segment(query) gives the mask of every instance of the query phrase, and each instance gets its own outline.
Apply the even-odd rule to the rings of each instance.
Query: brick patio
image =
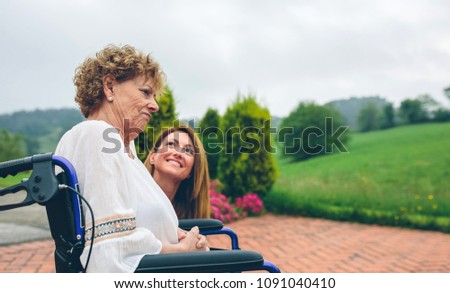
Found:
[[[326,273],[351,272],[439,272],[446,273],[450,272],[450,234],[430,231],[424,231],[340,222],[318,219],[284,216],[277,216],[268,214],[257,218],[249,218],[227,225],[239,234],[239,241],[242,249],[259,251],[269,260],[276,264],[284,272]],[[49,240],[0,247],[0,272],[54,272],[53,255],[53,242]],[[228,247],[229,242],[226,236],[209,236],[210,242],[212,246]]]

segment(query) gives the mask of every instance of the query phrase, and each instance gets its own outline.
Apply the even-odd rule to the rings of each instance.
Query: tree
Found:
[[[380,128],[384,129],[391,128],[395,126],[395,113],[394,108],[392,103],[388,103],[390,104],[385,105],[382,110],[381,120],[380,124]]]
[[[358,121],[359,129],[362,133],[363,132],[371,131],[379,129],[379,111],[377,107],[374,103],[368,103],[361,109],[358,115]]]
[[[388,103],[381,107],[381,112],[380,110],[380,106],[373,103],[367,103],[360,111],[358,117],[359,130],[362,132],[373,131],[373,130],[384,129],[390,128],[395,126],[395,112],[392,103]]]
[[[359,97],[352,97],[345,99],[334,100],[329,102],[324,105],[326,106],[330,106],[337,110],[345,120],[350,129],[354,130],[358,130],[360,125],[358,123],[358,115],[363,107],[364,107],[369,103],[374,104],[378,109],[382,109],[383,106],[389,103],[384,98],[377,96],[363,96]]]
[[[6,129],[0,129],[0,162],[20,158],[25,156],[25,140],[21,135],[9,133]]]
[[[220,143],[223,139],[223,133],[220,129],[220,122],[221,118],[217,110],[209,108],[208,109],[204,116],[201,120],[199,124],[200,130],[200,137],[204,146],[207,155],[209,171],[209,176],[213,179],[217,178],[218,172],[218,165],[220,150]]]
[[[426,121],[428,120],[428,116],[424,106],[423,102],[417,99],[407,99],[402,101],[399,110],[399,114],[402,119],[403,119],[404,123],[409,124],[421,123]]]
[[[445,87],[444,92],[448,99],[449,98],[450,100],[450,86],[446,88]]]
[[[277,170],[274,155],[275,149],[272,149],[270,131],[270,115],[269,110],[258,105],[254,96],[241,97],[239,94],[234,103],[228,107],[222,119],[220,128],[224,131],[224,150],[220,153],[219,160],[219,179],[222,183],[224,193],[234,198],[238,197],[250,192],[256,193],[262,198],[266,195],[275,181],[277,176]]]
[[[313,157],[332,153],[338,150],[341,152],[347,152],[345,145],[349,138],[348,127],[345,123],[344,119],[338,111],[329,106],[322,106],[311,103],[300,103],[298,107],[287,116],[281,123],[281,128],[278,135],[280,143],[284,144],[283,155],[295,161],[305,160]]]
[[[427,115],[427,118],[430,119],[433,113],[434,112],[441,107],[440,106],[440,105],[434,98],[427,94],[422,94],[424,95],[419,95],[416,99],[420,101]]]
[[[171,89],[167,86],[166,86],[163,94],[159,97],[158,101],[159,111],[153,114],[149,122],[146,126],[144,131],[140,133],[138,137],[135,145],[138,156],[141,161],[145,161],[148,154],[152,148],[156,139],[162,131],[166,128],[179,125],[179,121],[177,119],[177,114],[175,111],[175,103]]]
[[[37,138],[31,137],[24,137],[25,150],[25,154],[26,156],[30,156],[40,153],[40,144]],[[60,138],[63,135],[59,135]],[[52,149],[48,151],[53,151],[53,149]]]
[[[434,112],[434,116],[433,121],[438,122],[445,122],[450,121],[450,112],[448,109],[440,108]]]
[[[439,122],[443,122],[450,121],[449,114],[450,116],[450,112],[448,109],[444,108],[434,99],[431,96],[427,95],[421,95],[416,98],[421,102],[421,103],[426,113],[427,118],[426,120]],[[446,94],[450,94],[450,88],[444,90]]]

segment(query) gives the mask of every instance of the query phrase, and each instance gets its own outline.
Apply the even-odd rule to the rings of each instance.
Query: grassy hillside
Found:
[[[266,200],[266,207],[270,210],[277,212],[330,218],[334,219],[441,230],[450,233],[450,123],[443,124],[428,124],[400,127],[388,130],[353,135],[351,141],[347,146],[349,153],[326,156],[292,164],[285,160],[279,160],[280,170],[280,177]]]
[[[84,119],[78,109],[66,108],[61,109],[53,109],[26,111],[20,111],[9,114],[4,114],[0,115],[0,128],[4,128],[9,132],[20,135],[27,139],[26,143],[28,148],[27,155],[31,155],[36,153],[54,151],[55,148],[61,136],[69,129]]]

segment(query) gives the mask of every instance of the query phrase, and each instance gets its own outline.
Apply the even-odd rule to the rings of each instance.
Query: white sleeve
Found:
[[[74,165],[78,178],[81,192],[94,210],[95,226],[94,246],[87,272],[133,272],[144,254],[158,254],[162,247],[161,241],[148,229],[136,226],[136,203],[129,191],[130,180],[123,160],[125,155],[123,149],[114,153],[108,153],[104,151],[104,147],[111,147],[103,138],[97,127],[87,127],[82,130],[66,134],[61,140],[55,153],[65,157]],[[86,260],[91,238],[92,222],[89,210],[85,207],[86,231],[86,246],[81,259]]]

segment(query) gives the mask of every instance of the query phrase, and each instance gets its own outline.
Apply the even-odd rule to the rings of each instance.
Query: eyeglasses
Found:
[[[164,152],[168,150],[166,149],[175,149],[177,152],[187,154],[185,155],[193,156],[195,155],[195,151],[192,146],[188,146],[184,147],[179,146],[176,142],[169,141],[164,143],[164,146],[159,146],[161,147],[157,148],[158,151],[162,151]]]

